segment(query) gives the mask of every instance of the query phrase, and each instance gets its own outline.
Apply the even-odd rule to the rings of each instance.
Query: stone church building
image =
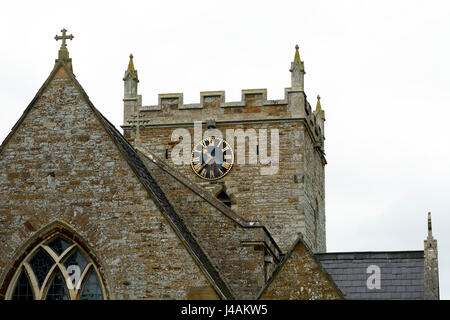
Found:
[[[82,299],[439,299],[437,243],[432,235],[431,216],[428,216],[428,236],[421,251],[326,253],[324,114],[318,97],[316,107],[312,108],[304,91],[305,68],[297,47],[291,67],[291,88],[286,88],[283,100],[267,100],[267,89],[242,90],[242,101],[226,102],[224,91],[200,92],[200,103],[184,104],[182,93],[160,94],[156,106],[144,106],[138,91],[138,75],[131,56],[124,77],[124,116],[121,134],[93,105],[74,74],[66,40],[74,38],[63,29],[62,36],[54,37],[62,42],[53,70],[0,147],[0,299],[26,300],[35,299],[65,300]]]

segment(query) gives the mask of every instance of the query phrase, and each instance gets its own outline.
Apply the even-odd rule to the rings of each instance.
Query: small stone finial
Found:
[[[66,39],[71,40],[75,37],[72,34],[68,35],[66,34],[67,30],[64,28],[61,30],[62,36],[55,35],[55,41],[62,40],[61,46],[59,50],[58,57],[58,59],[63,60],[67,62],[69,62],[70,58],[69,57],[69,53],[67,49]]]
[[[294,61],[291,62],[291,66],[289,70],[291,73],[291,87],[295,90],[303,91],[304,89],[304,73],[305,75],[304,63],[301,61],[299,51],[299,47],[297,44],[295,47],[295,52]]]
[[[319,94],[318,96],[317,94],[317,98],[316,111],[320,111],[322,110],[320,100],[321,99]]]
[[[127,70],[126,69],[125,74],[124,81],[127,76],[127,74],[129,74],[133,80],[138,78],[137,71],[134,66],[133,57],[134,57],[133,54],[130,54],[129,57],[129,62]]]
[[[317,114],[321,117],[321,119],[325,121],[325,111],[322,109],[320,99],[321,99],[320,95],[317,95],[317,100],[315,112]]]
[[[129,57],[130,58],[127,71],[135,71],[133,60],[133,54],[130,54]]]
[[[294,62],[300,63],[301,62],[299,52],[299,47],[297,43],[295,47],[296,50],[294,58]]]
[[[428,212],[428,237],[430,238],[434,237],[432,235],[432,227],[431,212]]]

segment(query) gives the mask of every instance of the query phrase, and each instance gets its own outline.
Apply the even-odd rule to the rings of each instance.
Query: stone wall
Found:
[[[215,196],[223,189],[231,199],[232,209],[239,215],[250,221],[258,221],[265,225],[281,248],[285,252],[295,240],[299,232],[304,234],[305,241],[313,250],[322,252],[326,251],[325,226],[324,183],[324,166],[321,157],[315,148],[306,124],[302,119],[275,120],[271,121],[256,121],[225,123],[215,121],[216,128],[221,131],[225,140],[227,129],[242,130],[244,131],[254,129],[257,134],[261,130],[267,130],[268,144],[268,151],[270,155],[270,133],[272,129],[279,129],[279,169],[277,173],[272,175],[261,175],[261,168],[269,165],[249,164],[249,142],[246,138],[245,164],[238,164],[237,140],[227,142],[235,144],[235,163],[231,171],[223,178],[214,182],[205,181],[198,177],[192,170],[189,164],[176,165],[177,169],[195,182],[201,185]],[[171,153],[178,141],[171,141],[172,132],[178,128],[184,128],[188,130],[192,138],[191,143],[192,148],[196,144],[192,122],[184,125],[149,125],[140,128],[141,144],[172,165]],[[133,127],[125,127],[124,134],[129,141],[133,142],[136,134]],[[173,117],[167,116],[172,121],[176,121]]]
[[[282,263],[260,293],[259,298],[265,300],[279,299],[284,300],[326,300],[343,299],[342,293],[325,270],[321,266],[310,250],[306,247],[300,237],[290,249]]]
[[[62,67],[31,108],[19,126],[0,151],[0,260],[0,298],[3,298],[7,277],[20,254],[24,244],[46,226],[57,220],[63,220],[80,235],[98,259],[100,269],[109,293],[108,298],[127,299],[183,299],[190,296],[199,297],[199,292],[211,292],[210,284],[135,175]]]
[[[200,188],[196,188],[179,173],[163,165],[156,165],[161,161],[153,162],[154,158],[151,154],[151,158],[144,159],[144,163],[170,200],[172,205],[180,215],[187,226],[213,262],[236,296],[241,299],[254,299],[280,261],[280,251],[265,229],[247,222],[235,216],[234,212],[212,197],[213,203],[209,202],[205,191]],[[159,170],[162,166],[165,170]]]
[[[326,252],[324,185],[324,167],[326,163],[324,149],[324,126],[325,116],[318,99],[316,110],[312,110],[304,91],[304,64],[300,57],[298,45],[295,54],[291,66],[291,88],[285,88],[283,100],[267,100],[267,89],[250,89],[242,90],[241,101],[226,102],[225,91],[212,91],[200,92],[200,103],[185,103],[183,93],[158,94],[158,105],[142,105],[142,95],[138,94],[138,78],[131,55],[129,64],[124,76],[124,120],[122,128],[127,139],[134,141],[138,132],[135,128],[141,128],[139,142],[172,164],[170,156],[175,142],[171,141],[172,132],[178,128],[189,129],[192,137],[192,129],[195,122],[222,130],[224,136],[226,129],[269,129],[280,129],[280,171],[270,176],[262,176],[259,169],[264,165],[246,164],[236,164],[227,176],[215,182],[203,182],[195,175],[187,164],[178,169],[216,195],[223,189],[231,199],[233,210],[247,219],[262,222],[268,228],[284,252],[294,241],[299,232],[303,234],[306,244],[316,252]],[[202,138],[194,137],[191,148]]]

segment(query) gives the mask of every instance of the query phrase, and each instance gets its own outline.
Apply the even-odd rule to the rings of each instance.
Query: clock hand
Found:
[[[208,154],[208,158],[203,164],[198,171],[199,172],[203,170],[203,169],[213,158],[212,156]]]

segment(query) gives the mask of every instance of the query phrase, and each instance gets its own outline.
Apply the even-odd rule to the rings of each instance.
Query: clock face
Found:
[[[232,168],[234,161],[233,151],[229,144],[224,140],[220,138],[211,136],[202,140],[195,145],[191,157],[191,166],[194,172],[201,178],[207,180],[217,180],[225,176]]]

